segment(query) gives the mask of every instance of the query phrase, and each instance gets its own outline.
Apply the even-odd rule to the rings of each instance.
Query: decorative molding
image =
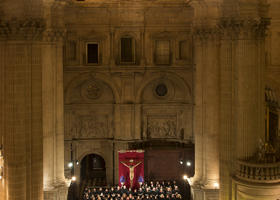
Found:
[[[2,20],[0,22],[0,37],[1,39],[10,40],[39,40],[42,38],[44,30],[45,30],[45,23],[44,19],[38,18],[29,18],[23,19],[13,18],[11,19],[6,21]]]
[[[51,42],[61,41],[65,38],[66,32],[66,30],[61,28],[51,28],[47,29],[44,33],[43,38],[44,41]]]

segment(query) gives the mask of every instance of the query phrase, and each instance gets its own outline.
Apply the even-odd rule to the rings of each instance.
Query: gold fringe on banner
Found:
[[[120,150],[117,152],[122,153],[130,152],[134,152],[141,153],[146,151],[140,149],[138,150]]]

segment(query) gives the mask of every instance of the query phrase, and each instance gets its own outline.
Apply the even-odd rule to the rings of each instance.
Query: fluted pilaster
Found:
[[[1,91],[3,110],[2,120],[3,126],[3,139],[5,167],[4,174],[5,194],[4,199],[35,199],[39,200],[43,198],[43,191],[42,185],[43,181],[42,156],[42,104],[41,75],[42,71],[41,58],[41,48],[39,40],[42,36],[42,31],[44,24],[42,20],[30,18],[24,20],[15,18],[7,21],[1,21],[0,30],[1,61],[1,73],[3,77],[2,81],[4,86]]]
[[[43,91],[42,95],[43,97],[43,131],[44,137],[43,144],[44,154],[43,158],[44,172],[44,199],[66,199],[68,187],[64,175],[64,102],[63,95],[64,97],[63,84],[63,43],[65,32],[62,22],[63,8],[64,3],[55,1],[50,1],[45,4],[45,17],[47,21],[47,27],[44,33],[43,42],[44,40],[43,49],[44,57],[42,62],[43,68],[43,75],[42,79]],[[58,20],[52,20],[55,16]]]
[[[220,142],[221,146],[220,150],[221,174],[221,199],[231,199],[232,194],[231,177],[234,172],[234,161],[237,159],[249,159],[256,151],[259,139],[264,137],[264,59],[263,45],[266,23],[265,19],[254,20],[246,18],[226,18],[222,19],[219,27],[221,35],[221,49],[220,53],[221,67],[221,137]]]
[[[198,27],[200,28],[194,29],[196,49],[195,56],[196,54],[195,62],[196,60],[195,80],[196,84],[195,89],[195,122],[196,162],[196,170],[194,180],[194,184],[200,184],[205,189],[215,189],[214,183],[219,183],[219,124],[219,64],[218,60],[219,40],[219,35],[213,28]]]

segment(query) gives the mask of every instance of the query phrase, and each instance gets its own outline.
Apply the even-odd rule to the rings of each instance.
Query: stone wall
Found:
[[[279,2],[275,0],[252,0],[248,1],[218,0],[187,1],[177,0],[140,1],[110,0],[41,0],[21,1],[12,0],[0,2],[0,78],[0,140],[3,147],[4,172],[0,187],[0,199],[66,199],[67,185],[65,178],[67,164],[70,160],[70,145],[74,154],[74,159],[80,161],[86,154],[95,153],[101,155],[105,160],[107,168],[107,183],[117,183],[117,151],[128,148],[128,142],[161,139],[186,143],[190,141],[195,143],[195,175],[191,180],[194,199],[254,199],[254,194],[265,195],[267,199],[279,196],[277,192],[270,196],[271,191],[263,185],[257,188],[253,184],[240,182],[234,179],[234,164],[236,160],[249,158],[255,153],[259,138],[264,138],[264,87],[272,88],[278,95],[280,90],[280,63],[279,56],[280,43]],[[133,38],[133,62],[125,63],[121,60],[121,37]],[[98,63],[88,64],[86,47],[88,43],[98,44]],[[160,53],[165,55],[163,61],[157,58]],[[75,171],[79,181],[79,167]],[[274,191],[279,191],[277,184]]]
[[[70,162],[70,144],[75,150],[74,160],[80,160],[88,153],[95,153],[102,156],[105,160],[107,169],[107,184],[117,183],[118,176],[117,151],[123,149],[127,149],[128,142],[153,139],[165,139],[186,142],[193,141],[193,62],[192,55],[193,41],[189,31],[192,9],[183,2],[168,2],[169,9],[159,3],[151,4],[147,2],[125,2],[120,6],[115,6],[115,2],[105,2],[102,7],[97,3],[86,2],[68,5],[65,9],[65,23],[67,23],[67,34],[65,43],[64,70],[65,112],[65,144],[69,144],[65,151],[65,163]],[[128,64],[120,63],[120,39],[125,36],[132,37],[135,41],[135,62]],[[170,64],[161,66],[155,63],[155,44],[157,40],[167,40],[170,45]],[[99,62],[94,65],[88,64],[86,58],[86,45],[91,42],[96,42],[99,46]],[[180,58],[179,47],[183,40],[186,46],[186,57]],[[75,172],[79,178],[79,168]],[[162,17],[167,18],[164,24]],[[160,89],[164,89],[161,95]]]

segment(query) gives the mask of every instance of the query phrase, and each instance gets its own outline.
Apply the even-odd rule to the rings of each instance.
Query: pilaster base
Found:
[[[67,200],[68,191],[68,187],[66,186],[59,186],[57,187],[56,187],[51,190],[44,191],[44,200]]]
[[[192,196],[192,200],[219,200],[219,189],[207,189],[205,188],[192,186],[191,188]]]

